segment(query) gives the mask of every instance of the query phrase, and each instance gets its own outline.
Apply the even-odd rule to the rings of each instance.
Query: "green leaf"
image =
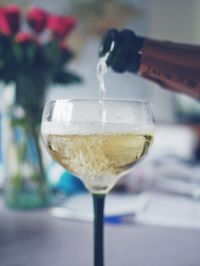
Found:
[[[63,50],[65,49],[61,50],[61,60],[62,64],[64,64],[72,60],[75,56],[75,55],[72,51],[68,50]]]
[[[58,42],[56,41],[50,41],[42,47],[41,46],[41,51],[40,56],[42,57],[41,60],[43,60],[46,65],[52,68],[56,68],[60,65],[61,59],[61,53]]]
[[[37,52],[37,46],[34,42],[30,41],[31,42],[27,42],[20,45],[22,50],[22,54],[21,61],[20,63],[22,67],[25,66],[23,67],[31,66],[35,65],[35,60]],[[19,50],[18,51],[19,53]]]
[[[13,51],[14,57],[17,63],[21,63],[23,60],[23,52],[22,48],[19,44],[15,43],[13,45]]]
[[[71,72],[66,72],[61,70],[55,74],[54,77],[54,81],[55,83],[66,84],[78,83],[82,82],[82,81],[81,77],[76,74],[75,74]]]

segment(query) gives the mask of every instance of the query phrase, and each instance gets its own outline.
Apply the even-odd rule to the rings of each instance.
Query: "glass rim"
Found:
[[[135,103],[147,105],[152,105],[150,101],[144,100],[139,100],[123,98],[122,99],[116,98],[63,98],[60,99],[50,100],[45,102],[44,104],[46,105],[51,104],[58,102],[91,102],[119,102],[124,103],[128,102],[131,103]]]

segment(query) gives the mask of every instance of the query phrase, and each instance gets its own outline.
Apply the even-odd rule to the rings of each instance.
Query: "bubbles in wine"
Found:
[[[130,134],[134,132],[136,134],[151,134],[153,131],[152,125],[146,124],[145,126],[143,123],[142,127],[138,127],[140,126],[134,124],[116,123],[106,123],[103,127],[101,122],[93,122],[89,121],[79,122],[61,123],[51,122],[45,121],[47,122],[43,122],[41,130],[43,135],[44,134],[48,134],[69,135],[99,135],[126,134]]]
[[[121,176],[129,172],[135,164],[138,161],[146,155],[151,144],[153,137],[152,135],[135,134],[134,132],[128,134],[126,133],[120,134],[115,132],[112,134],[103,134],[95,135],[91,134],[85,135],[78,134],[70,135],[44,135],[44,141],[53,159],[59,162],[64,168],[73,173],[81,179],[89,190],[93,193],[107,193],[114,185]]]

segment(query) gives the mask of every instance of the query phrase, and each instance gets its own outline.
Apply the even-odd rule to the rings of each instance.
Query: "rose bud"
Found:
[[[35,37],[30,33],[26,32],[20,32],[16,35],[15,39],[17,43],[22,44],[26,43],[31,42],[37,43],[37,41]]]
[[[20,25],[20,10],[17,6],[13,5],[10,5],[4,8],[2,6],[0,9],[0,32],[1,32],[6,35],[10,35],[15,34],[19,31]]]
[[[75,18],[71,17],[61,16],[50,16],[48,19],[48,26],[47,26],[49,30],[51,30],[55,37],[59,38],[57,39],[62,39],[66,37],[69,34],[76,24],[76,22]]]
[[[49,16],[47,12],[40,8],[34,7],[30,9],[29,9],[27,13],[27,20],[30,26],[35,32],[39,33],[43,31],[46,28],[48,16]]]
[[[10,35],[9,25],[8,24],[6,20],[6,17],[5,12],[6,14],[5,8],[1,7],[0,8],[0,32],[1,32],[6,35]]]
[[[10,31],[12,34],[16,34],[19,31],[20,27],[20,17],[21,19],[20,9],[15,5],[10,5],[5,8],[6,14],[5,12],[6,16],[6,19],[9,26]]]

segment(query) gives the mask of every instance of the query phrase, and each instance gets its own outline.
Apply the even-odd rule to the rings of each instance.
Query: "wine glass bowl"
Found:
[[[152,142],[154,125],[153,118],[150,106],[147,102],[122,100],[58,100],[47,103],[44,111],[42,125],[42,134],[45,145],[53,159],[57,161],[66,169],[80,178],[91,193],[106,193],[111,190],[119,178],[129,172],[138,160],[139,161],[146,154]]]
[[[115,185],[119,178],[131,171],[134,165],[147,154],[153,140],[154,124],[154,120],[151,106],[148,102],[142,101],[127,100],[97,99],[91,100],[85,99],[59,100],[49,102],[45,106],[43,114],[41,130],[44,143],[51,157],[69,171],[81,179],[87,188],[94,196],[95,226],[95,266],[103,266],[103,215],[104,197]]]

